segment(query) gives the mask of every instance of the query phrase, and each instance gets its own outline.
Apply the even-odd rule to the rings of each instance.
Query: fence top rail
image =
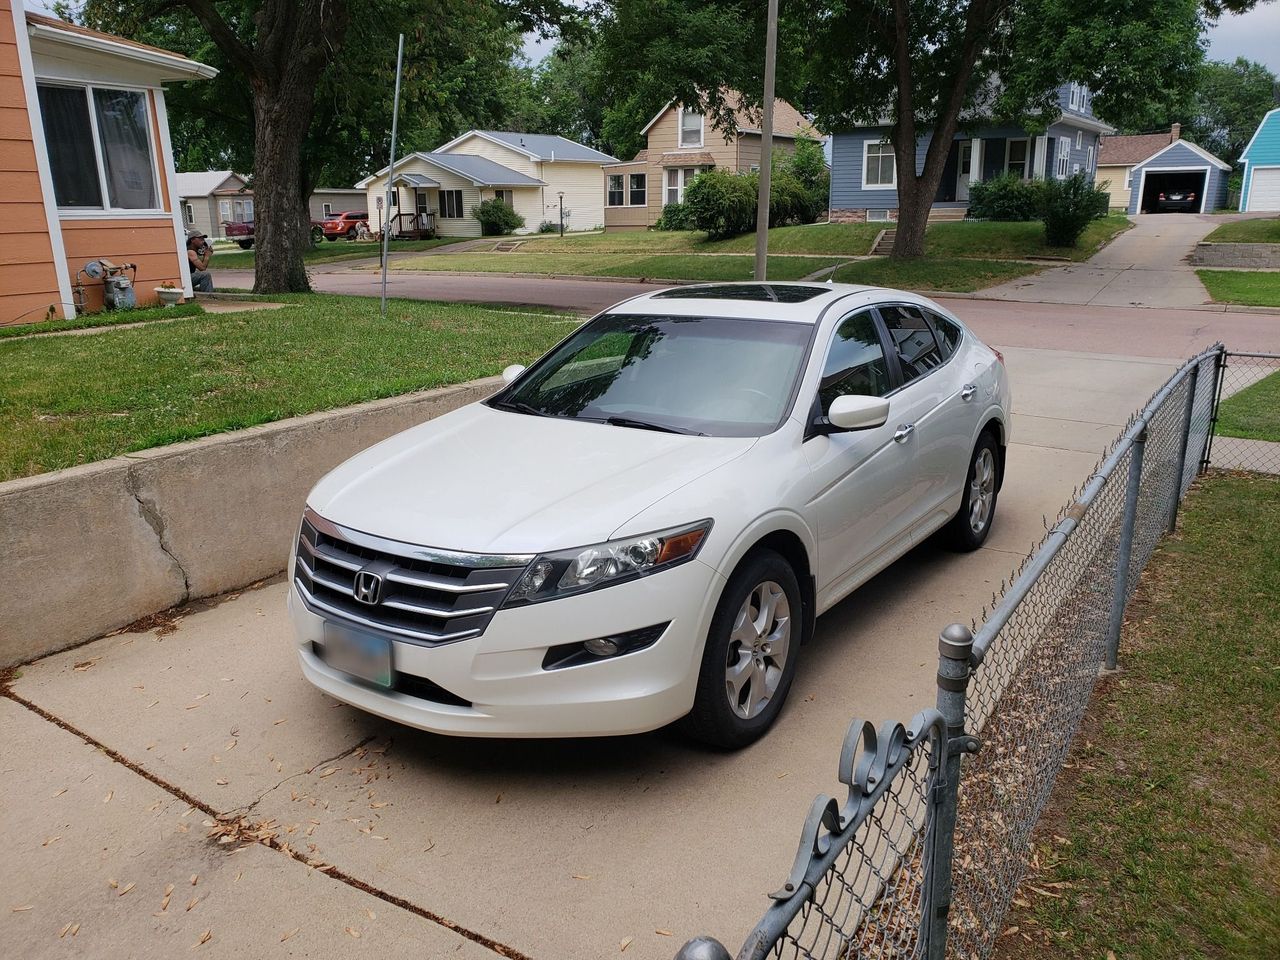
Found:
[[[1134,443],[1145,439],[1145,432],[1150,421],[1181,383],[1207,359],[1223,356],[1226,352],[1224,344],[1218,343],[1210,348],[1185,361],[1134,417],[1111,451],[1107,454],[1062,518],[1050,531],[975,635],[969,662],[973,667],[981,665],[991,645],[1049,564],[1062,547]]]
[[[1280,354],[1264,352],[1224,350],[1225,357],[1239,357],[1280,360]]]

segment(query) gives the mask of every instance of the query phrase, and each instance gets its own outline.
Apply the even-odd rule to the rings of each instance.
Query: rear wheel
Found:
[[[346,239],[351,240],[355,240],[357,236],[357,231],[355,227],[350,227],[346,233]]]
[[[252,248],[253,244],[253,240],[241,240],[237,242],[238,246],[243,250],[248,250]]]
[[[330,242],[334,242],[338,239],[336,235],[332,235],[326,234],[326,239]]]
[[[721,597],[707,637],[693,709],[682,721],[683,730],[691,737],[709,745],[729,749],[744,747],[762,736],[777,719],[794,677],[804,622],[801,592],[793,569],[782,556],[768,549],[749,556],[731,577]]]
[[[982,546],[988,536],[996,510],[998,494],[999,458],[1000,454],[996,440],[990,432],[982,434],[972,454],[960,509],[947,528],[948,539],[953,549],[966,552],[975,550]]]

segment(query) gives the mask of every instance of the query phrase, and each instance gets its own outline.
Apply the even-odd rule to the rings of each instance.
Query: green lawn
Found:
[[[1226,436],[1280,442],[1280,373],[1275,373],[1222,400],[1219,410],[1217,433]]]
[[[391,300],[387,320],[380,319],[377,299],[313,294],[274,297],[297,305],[270,311],[188,316],[169,323],[85,335],[0,341],[0,481],[301,414],[496,374],[509,363],[528,363],[568,333],[579,319],[550,314],[544,319],[504,309]]]
[[[25,336],[36,334],[124,324],[143,323],[200,314],[204,309],[197,303],[185,303],[169,307],[142,308],[130,311],[104,311],[71,318],[32,323],[0,326],[0,339]]]
[[[1032,257],[1065,257],[1075,260],[1084,260],[1093,255],[1103,244],[1132,225],[1125,215],[1110,215],[1091,222],[1075,248],[1051,247],[1045,243],[1043,222],[1035,221],[1021,222],[965,221],[935,223],[929,227],[926,236],[926,253],[938,257],[970,257],[988,259],[1018,259]]]
[[[520,253],[669,253],[682,251],[705,253],[754,253],[755,233],[718,241],[708,241],[703,233],[694,231],[622,231],[571,236],[538,236],[521,243]],[[769,253],[856,256],[869,254],[872,243],[885,224],[814,224],[773,228],[769,232]]]
[[[1066,960],[1150,960],[1207,958],[1273,960],[1280,941],[1280,754],[1274,744],[1280,694],[1280,479],[1218,474],[1203,480],[1186,502],[1179,536],[1166,541],[1145,573],[1129,611],[1119,650],[1124,672],[1102,683],[1041,823],[1034,867],[1022,886],[996,955],[1003,960],[1051,957]]]
[[[1203,269],[1195,271],[1209,292],[1212,300],[1219,302],[1258,306],[1280,307],[1280,271],[1240,271]]]
[[[340,240],[332,242],[325,241],[303,253],[306,263],[316,263],[379,257],[381,248],[379,243]],[[225,269],[253,269],[256,251],[235,249],[229,252],[215,252],[210,265],[210,270]],[[415,240],[393,241],[389,243],[390,252],[409,252],[425,250],[474,238],[442,237],[429,240]]]
[[[518,252],[504,253],[474,252],[405,259],[391,263],[392,270],[422,270],[456,272],[534,273],[552,275],[642,278],[705,281],[747,280],[753,277],[754,258],[746,255],[700,255],[584,252],[551,254]],[[769,275],[771,279],[784,280],[800,279],[834,262],[831,258],[805,257],[769,257]]]
[[[925,256],[921,259],[899,261],[889,258],[879,258],[848,263],[835,271],[834,278],[837,282],[865,284],[911,290],[969,292],[1035,272],[1042,267],[1018,262]]]
[[[1262,218],[1237,221],[1221,225],[1204,239],[1211,242],[1276,243],[1280,243],[1280,218]]]

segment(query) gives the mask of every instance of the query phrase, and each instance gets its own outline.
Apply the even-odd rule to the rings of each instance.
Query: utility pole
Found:
[[[393,103],[393,112],[390,149],[390,161],[384,207],[385,217],[382,234],[381,279],[381,316],[385,319],[387,308],[387,278],[390,228],[392,221],[391,202],[394,185],[396,154],[396,146],[404,38],[403,32],[399,35]]]
[[[768,224],[769,220],[775,79],[778,13],[778,0],[767,0],[767,22],[760,160],[754,275],[756,280],[767,280]]]

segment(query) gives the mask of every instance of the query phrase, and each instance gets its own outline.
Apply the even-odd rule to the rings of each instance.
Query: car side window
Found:
[[[904,384],[908,383],[940,365],[944,358],[921,308],[905,305],[887,305],[878,307],[887,329],[898,358]]]
[[[851,315],[841,321],[833,337],[824,368],[818,394],[822,413],[826,411],[836,397],[848,395],[884,396],[892,389],[886,357],[881,339],[870,310]]]
[[[962,330],[956,323],[941,315],[931,311],[924,312],[932,327],[944,360],[950,358],[958,347],[962,334]]]

